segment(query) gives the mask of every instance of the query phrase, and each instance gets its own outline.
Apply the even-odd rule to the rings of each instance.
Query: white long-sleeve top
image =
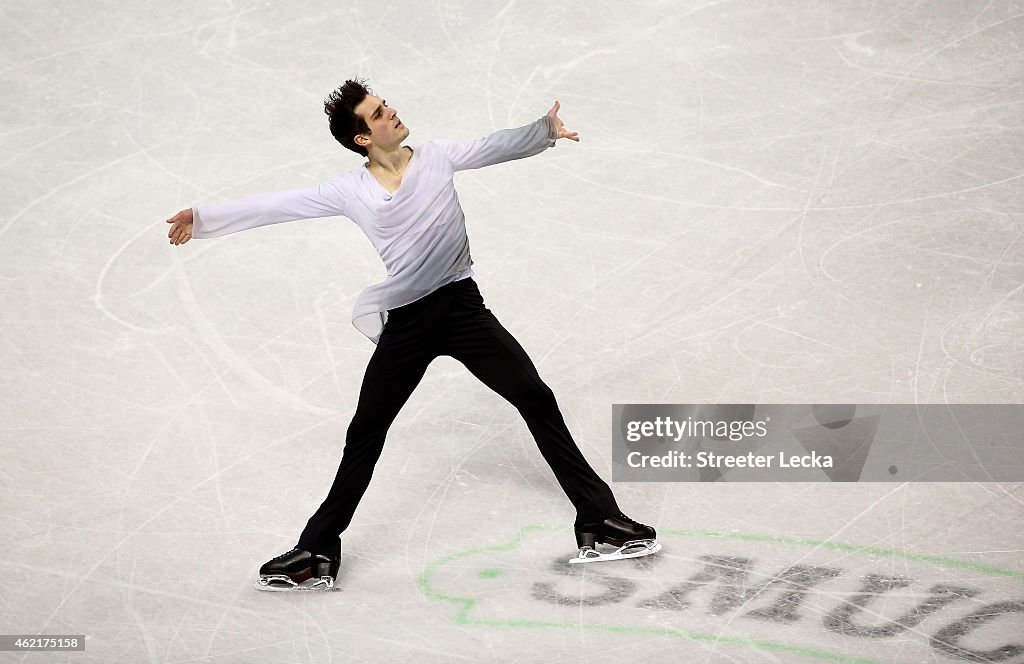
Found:
[[[546,115],[523,127],[498,131],[474,141],[434,140],[415,147],[399,188],[393,193],[387,191],[368,170],[369,163],[310,188],[258,194],[241,199],[193,207],[193,239],[212,238],[262,226],[301,219],[341,215],[355,221],[370,240],[388,269],[386,279],[363,290],[357,299],[352,316],[353,325],[376,344],[386,323],[388,310],[414,302],[447,283],[473,275],[464,214],[452,181],[455,172],[533,156],[554,145],[557,135],[552,117]]]

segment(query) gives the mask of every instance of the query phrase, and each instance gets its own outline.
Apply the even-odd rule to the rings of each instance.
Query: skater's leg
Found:
[[[541,379],[534,365],[522,347],[485,306],[475,283],[466,279],[466,285],[457,292],[461,304],[448,322],[446,340],[439,352],[453,357],[461,362],[478,378],[519,410],[559,483],[577,510],[577,523],[601,520],[620,511],[608,484],[601,479],[585,459],[567,428],[552,391]]]
[[[338,535],[347,528],[354,512],[370,481],[373,469],[382,451],[387,431],[402,407],[420,381],[429,363],[434,357],[427,336],[422,334],[417,316],[424,310],[420,307],[407,310],[403,308],[391,313],[384,331],[366,369],[355,414],[348,428],[343,455],[332,486],[325,500],[309,520],[296,546],[307,551],[334,555],[340,547]]]

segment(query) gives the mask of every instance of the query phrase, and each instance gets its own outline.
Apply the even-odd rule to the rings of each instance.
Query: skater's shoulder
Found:
[[[350,191],[357,186],[362,176],[366,171],[363,164],[345,171],[338,172],[327,181],[341,192]]]
[[[446,138],[436,138],[425,142],[417,146],[413,146],[417,159],[434,164],[436,166],[451,166],[453,161],[461,150],[465,149],[466,142],[454,139]]]
[[[407,146],[412,150],[414,158],[419,159],[428,159],[437,157],[446,139],[432,139],[416,145]]]

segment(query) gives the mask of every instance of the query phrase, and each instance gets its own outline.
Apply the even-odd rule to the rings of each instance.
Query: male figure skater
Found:
[[[392,108],[357,79],[347,81],[324,101],[331,133],[343,146],[369,159],[362,166],[310,188],[254,195],[240,200],[194,206],[167,219],[171,244],[186,244],[190,238],[209,238],[291,220],[341,215],[355,221],[377,249],[387,269],[387,279],[363,290],[354,307],[353,324],[377,346],[368,363],[337,475],[326,498],[309,520],[294,548],[260,567],[261,584],[268,586],[331,588],[340,566],[340,533],[347,528],[383,448],[386,432],[433,359],[444,354],[461,361],[476,377],[519,409],[555,477],[577,510],[575,528],[581,561],[645,555],[659,550],[655,530],[623,515],[608,485],[590,467],[570,435],[552,393],[521,346],[486,307],[474,279],[464,216],[453,185],[453,173],[538,154],[562,138],[578,141],[578,133],[567,131],[558,117],[559,102],[537,121],[519,128],[502,130],[474,141],[434,140],[414,148],[401,145],[410,133]],[[613,554],[597,553],[597,542],[621,547]]]

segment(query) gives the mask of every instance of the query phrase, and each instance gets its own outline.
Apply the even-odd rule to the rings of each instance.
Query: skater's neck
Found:
[[[368,152],[369,163],[367,167],[373,174],[400,178],[404,173],[413,154],[412,148],[405,146],[396,146],[395,148],[387,150],[371,148]]]

